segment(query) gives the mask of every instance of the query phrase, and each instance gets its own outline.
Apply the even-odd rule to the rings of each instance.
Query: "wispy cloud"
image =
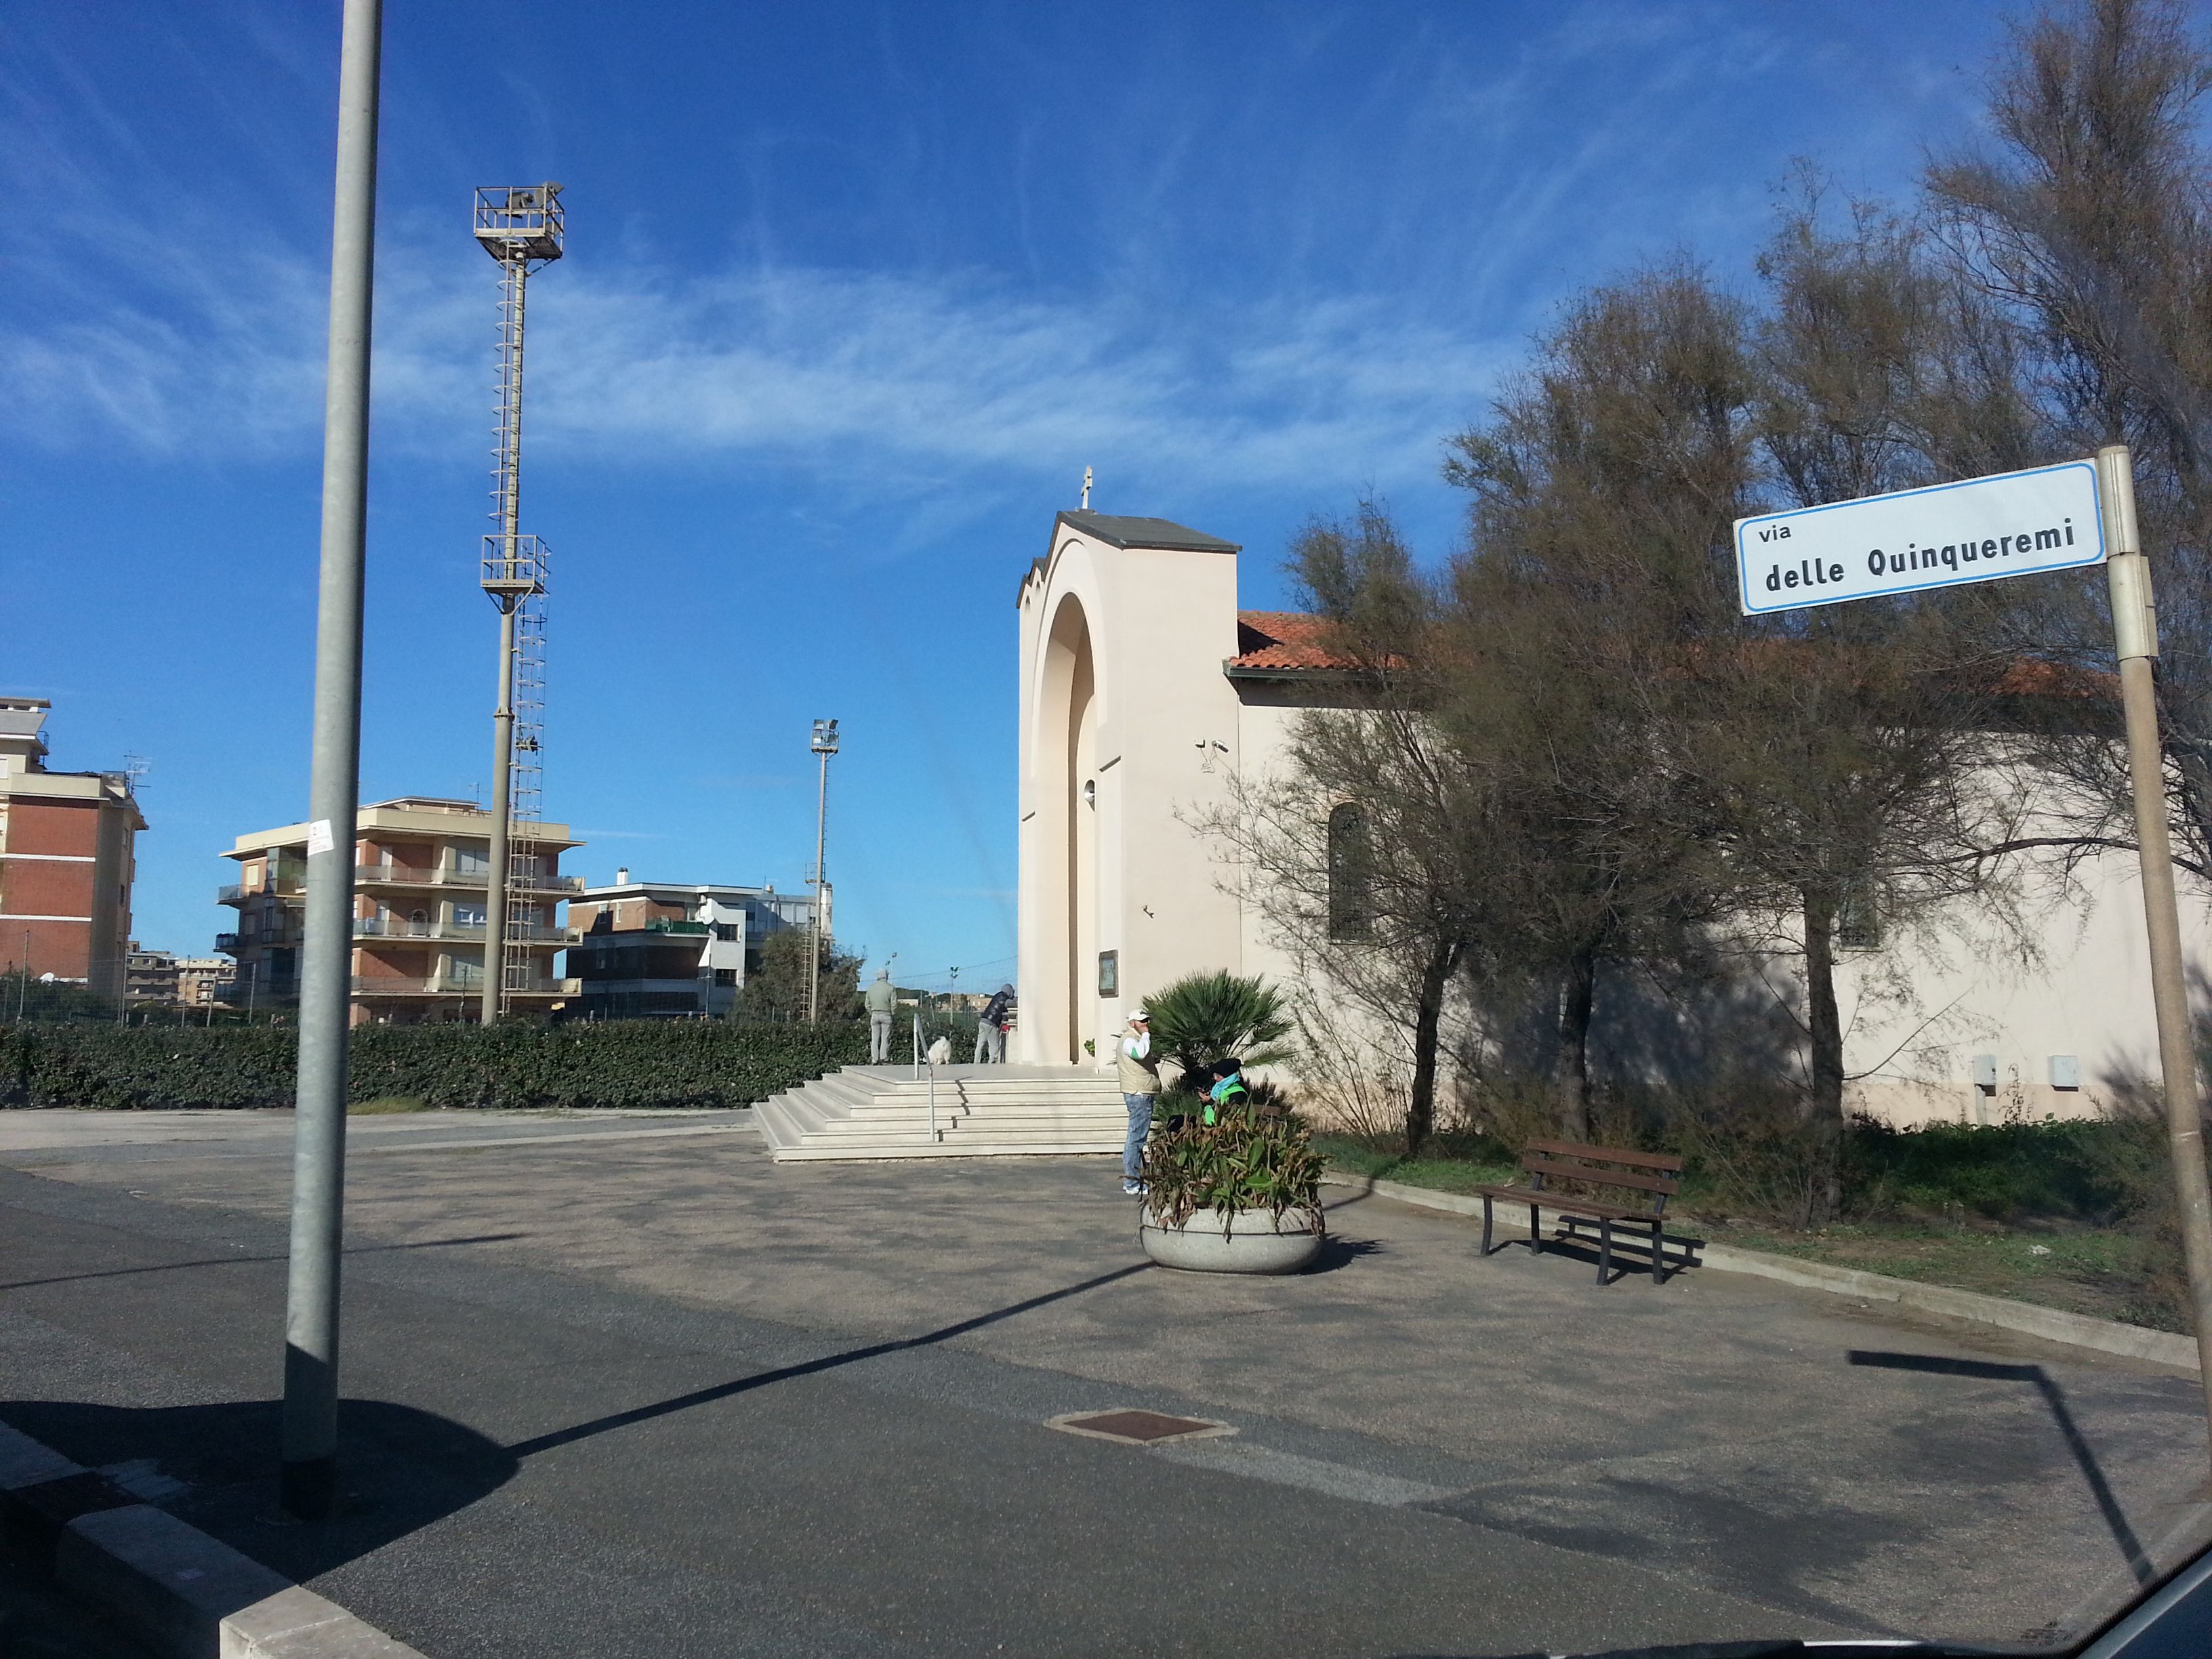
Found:
[[[687,278],[637,267],[546,271],[533,296],[530,428],[535,447],[678,465],[750,454],[841,469],[856,454],[933,471],[1060,467],[1073,454],[1237,484],[1292,480],[1353,455],[1380,477],[1431,467],[1438,427],[1461,416],[1504,349],[1401,318],[1379,299],[1284,301],[1166,320],[1131,301],[1030,298],[984,277],[901,276],[791,268]],[[233,262],[220,282],[183,265],[157,303],[115,298],[92,319],[0,327],[0,419],[23,441],[58,449],[115,442],[197,459],[306,450],[319,436],[322,360],[320,273],[304,260],[264,256]],[[399,246],[380,260],[375,395],[379,440],[411,453],[468,454],[480,446],[488,408],[494,273]]]

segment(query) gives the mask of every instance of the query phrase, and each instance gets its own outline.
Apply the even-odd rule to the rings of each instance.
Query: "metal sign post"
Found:
[[[2138,538],[2130,453],[2125,446],[2109,446],[2087,460],[1740,520],[1735,524],[1742,612],[1755,615],[2106,562],[2118,660],[2167,1123],[2208,1420],[2212,1423],[2212,1179],[2208,1174],[2185,975],[2153,665],[2159,648],[2150,573]]]
[[[2097,468],[2110,553],[2108,580],[2119,666],[2164,1093],[2194,1323],[2208,1415],[2212,1421],[2212,1180],[2208,1180],[2199,1093],[2185,985],[2154,669],[2159,647],[2149,563],[2139,546],[2130,452],[2124,445],[2100,450]]]

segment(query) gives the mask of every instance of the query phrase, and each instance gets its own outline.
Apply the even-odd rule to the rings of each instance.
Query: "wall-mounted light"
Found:
[[[1097,786],[1095,779],[1086,779],[1083,786],[1083,799],[1086,806],[1095,809],[1097,794]]]

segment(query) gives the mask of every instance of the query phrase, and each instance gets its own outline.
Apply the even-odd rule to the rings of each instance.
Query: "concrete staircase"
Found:
[[[1126,1109],[1112,1073],[1073,1066],[951,1066],[934,1068],[935,1135],[932,1135],[928,1068],[917,1079],[911,1066],[850,1066],[772,1097],[754,1108],[755,1119],[775,1159],[781,1161],[883,1159],[927,1157],[1036,1156],[1120,1152],[1126,1134]]]

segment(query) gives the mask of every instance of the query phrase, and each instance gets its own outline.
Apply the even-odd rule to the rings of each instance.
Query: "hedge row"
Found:
[[[588,1024],[365,1026],[352,1033],[349,1092],[355,1102],[410,1096],[434,1109],[738,1107],[866,1058],[866,1031],[854,1023],[808,1026],[643,1020]],[[15,1025],[0,1027],[0,1106],[132,1109],[271,1107],[293,1103],[297,1033],[293,1029]]]

